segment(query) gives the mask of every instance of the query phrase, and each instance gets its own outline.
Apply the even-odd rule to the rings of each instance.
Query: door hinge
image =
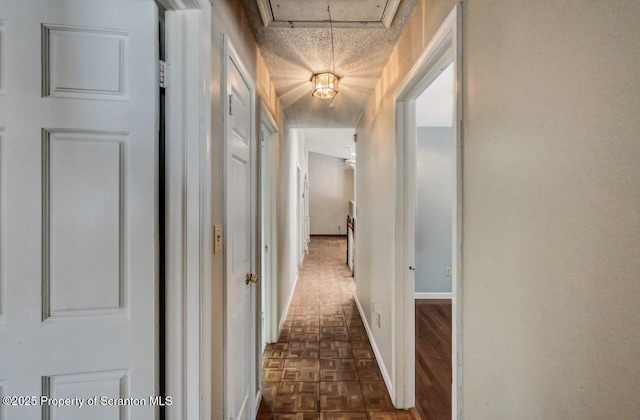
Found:
[[[233,94],[229,94],[229,115],[233,116]]]
[[[167,88],[166,71],[167,66],[168,66],[166,62],[160,59],[159,64],[159,86],[162,88]]]

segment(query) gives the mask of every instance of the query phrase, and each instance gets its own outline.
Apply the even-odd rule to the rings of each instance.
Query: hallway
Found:
[[[290,418],[309,419],[411,419],[409,412],[394,409],[376,361],[354,299],[355,284],[345,263],[346,241],[343,237],[327,237],[313,236],[311,241],[282,331],[278,343],[268,344],[263,361],[263,396],[258,415],[259,419],[277,419]]]

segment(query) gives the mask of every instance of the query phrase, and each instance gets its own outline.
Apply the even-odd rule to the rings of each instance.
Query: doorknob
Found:
[[[246,284],[253,283],[258,283],[259,279],[258,275],[255,275],[251,273],[247,273],[246,276]]]

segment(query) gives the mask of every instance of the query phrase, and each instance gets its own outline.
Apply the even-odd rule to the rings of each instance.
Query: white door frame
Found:
[[[304,234],[305,252],[309,252],[310,234],[310,197],[309,195],[310,191],[310,187],[308,179],[308,173],[305,173],[304,182]]]
[[[297,170],[296,175],[296,195],[297,217],[296,219],[297,223],[297,227],[298,257],[298,268],[302,267],[304,256],[304,215],[302,191],[304,191],[302,184],[302,171],[300,163],[296,161],[296,166]]]
[[[165,76],[168,85],[166,89],[166,266],[166,331],[165,359],[166,373],[166,395],[173,397],[172,406],[166,406],[167,418],[180,419],[211,418],[211,324],[211,277],[212,255],[211,196],[211,107],[210,103],[211,45],[211,6],[208,0],[156,0],[166,11],[166,61],[168,65]]]
[[[268,165],[266,169],[267,177],[260,181],[266,183],[268,198],[262,195],[262,184],[260,190],[260,208],[263,213],[265,206],[269,206],[267,223],[271,223],[271,236],[265,241],[261,234],[263,230],[260,225],[260,244],[268,246],[269,273],[261,273],[260,292],[265,304],[261,309],[265,318],[265,329],[262,341],[272,343],[278,340],[277,301],[278,296],[277,277],[277,218],[275,181],[277,177],[275,170],[275,153],[274,142],[277,142],[279,130],[277,122],[263,100],[259,97],[260,124],[266,128],[268,136],[265,140],[264,149],[260,148],[261,156],[259,160],[261,166],[263,162],[262,153],[266,154]],[[263,255],[262,248],[259,257]],[[262,268],[262,260],[259,264]],[[264,219],[260,217],[260,222]]]
[[[393,345],[393,400],[397,408],[415,407],[415,272],[415,268],[416,146],[415,100],[424,90],[451,62],[454,66],[453,139],[454,155],[452,176],[456,178],[453,184],[452,277],[452,419],[457,419],[461,412],[459,401],[461,381],[461,326],[460,289],[462,273],[462,119],[461,64],[461,4],[456,4],[396,91],[395,182],[396,194],[395,219],[396,241],[395,261]]]

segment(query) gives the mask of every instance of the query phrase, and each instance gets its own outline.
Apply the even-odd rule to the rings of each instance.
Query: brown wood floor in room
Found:
[[[346,237],[312,237],[309,252],[305,258],[298,283],[278,343],[268,344],[263,361],[263,395],[257,419],[296,419],[300,420],[327,419],[411,419],[409,412],[394,409],[354,300],[355,284],[345,263],[346,247]]]
[[[452,323],[452,308],[450,300],[438,299],[440,300],[416,300],[416,407],[423,420],[446,420],[451,419],[451,395],[452,373],[451,357]]]

